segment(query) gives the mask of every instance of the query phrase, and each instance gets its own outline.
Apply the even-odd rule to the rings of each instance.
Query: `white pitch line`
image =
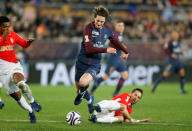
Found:
[[[64,123],[66,121],[62,121],[48,120],[37,120],[37,122],[44,123]],[[1,122],[29,122],[29,120],[10,120],[4,119],[0,119]]]
[[[167,126],[188,126],[192,127],[192,124],[188,124],[178,123],[154,123],[151,122],[147,123],[139,123],[137,124],[150,125],[154,125]]]
[[[177,123],[155,123],[149,122],[147,123],[136,123],[134,124],[148,125],[153,125],[168,126],[185,126],[192,127],[192,124]],[[37,123],[64,123],[67,121],[63,121],[51,120],[37,120]],[[29,120],[14,120],[0,119],[0,122],[29,122]]]

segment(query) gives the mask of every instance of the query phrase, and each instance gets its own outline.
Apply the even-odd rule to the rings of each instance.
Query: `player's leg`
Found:
[[[184,94],[187,92],[184,90],[185,80],[185,72],[184,67],[182,70],[181,68],[179,72],[180,78],[180,91],[183,95]]]
[[[102,77],[97,78],[94,82],[93,86],[90,92],[91,95],[93,95],[93,94],[98,87],[101,83],[102,82],[109,78],[109,75],[106,73],[104,73]]]
[[[153,94],[155,90],[159,84],[160,83],[166,79],[164,78],[167,78],[170,74],[170,72],[168,71],[164,71],[162,76],[161,76],[156,80],[154,85],[151,91]]]
[[[2,100],[0,96],[0,109],[2,109],[5,105]],[[3,85],[2,84],[1,82],[0,85],[0,95],[1,93],[1,89]]]
[[[38,113],[41,109],[41,106],[35,101],[33,95],[32,97],[32,92],[28,85],[26,83],[24,79],[24,78],[23,74],[22,74],[18,72],[17,72],[15,73],[14,73],[12,77],[13,79],[13,81],[17,87],[18,86],[21,90],[22,92],[26,97],[29,101],[33,109],[35,109]]]
[[[125,80],[127,80],[128,76],[128,71],[124,71],[122,72],[121,73],[121,77],[118,82],[115,92],[113,93],[113,97],[117,96],[123,85]]]
[[[169,78],[170,73],[172,72],[175,67],[173,63],[172,63],[168,58],[167,63],[165,67],[165,71],[164,71],[162,76],[161,76],[156,80],[154,85],[151,91],[151,93],[154,93],[155,90],[159,84],[160,83],[166,79],[168,76]]]
[[[106,116],[97,118],[97,116],[95,115],[91,115],[93,116],[89,117],[89,120],[94,122],[101,123],[112,123],[119,122],[123,122],[124,120],[123,116]]]
[[[79,85],[78,83],[79,87],[79,91],[77,97],[75,99],[74,104],[76,105],[80,104],[81,100],[84,96],[85,95],[89,84],[93,79],[90,73],[86,72],[88,73],[84,73],[81,77],[79,81]]]
[[[11,93],[10,96],[15,99],[20,107],[29,112],[30,122],[32,123],[36,123],[36,118],[32,108],[26,101],[24,97],[23,97],[19,91],[17,92]]]
[[[107,123],[122,122],[124,119],[121,117],[115,117],[115,111],[118,110],[122,110],[122,112],[125,108],[124,105],[112,100],[104,100],[100,102],[93,106],[93,108],[94,108],[96,112],[94,112],[94,116],[93,114],[89,119],[90,121],[103,123]]]

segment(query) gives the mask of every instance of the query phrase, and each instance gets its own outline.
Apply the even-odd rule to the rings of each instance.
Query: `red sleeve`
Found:
[[[28,48],[27,47],[31,45],[29,43],[28,44],[26,40],[22,38],[17,34],[14,32],[13,33],[17,44],[18,44],[24,48]]]
[[[118,39],[118,38],[117,34],[114,34],[114,37],[110,37],[109,39],[112,45],[114,45],[117,49],[121,50],[126,54],[128,54],[128,50],[122,45]]]
[[[94,43],[92,36],[92,32],[93,28],[90,23],[89,25],[87,25],[83,33],[83,39],[86,51],[88,54],[97,53],[106,53],[107,52],[107,48],[97,48],[93,46],[94,44]]]
[[[172,53],[170,50],[171,44],[171,39],[169,42],[165,44],[164,49],[165,53],[170,56]]]

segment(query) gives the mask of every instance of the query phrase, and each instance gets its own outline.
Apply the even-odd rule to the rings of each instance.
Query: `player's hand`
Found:
[[[5,30],[3,33],[3,39],[6,39],[7,37],[10,33],[10,31],[9,30]]]
[[[126,60],[127,59],[129,54],[124,54],[120,56],[121,59]]]
[[[147,119],[140,120],[140,122],[150,122],[152,120],[149,118]]]
[[[31,39],[27,39],[27,43],[31,44],[34,40],[32,37]]]
[[[116,52],[118,51],[114,48],[107,48],[107,53],[114,54],[118,53]]]
[[[172,53],[171,56],[172,58],[177,59],[178,59],[178,56],[174,53]]]

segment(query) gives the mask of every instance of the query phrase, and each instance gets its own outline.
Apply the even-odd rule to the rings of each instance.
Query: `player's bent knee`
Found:
[[[31,91],[27,84],[26,85],[25,81],[21,81],[17,83],[16,86],[17,86],[21,89],[23,93],[31,93]]]
[[[84,87],[88,85],[89,84],[87,80],[80,80],[79,82],[79,86],[82,87]]]
[[[19,73],[14,73],[12,77],[13,82],[17,84],[19,82],[24,80],[24,78],[23,74]]]

